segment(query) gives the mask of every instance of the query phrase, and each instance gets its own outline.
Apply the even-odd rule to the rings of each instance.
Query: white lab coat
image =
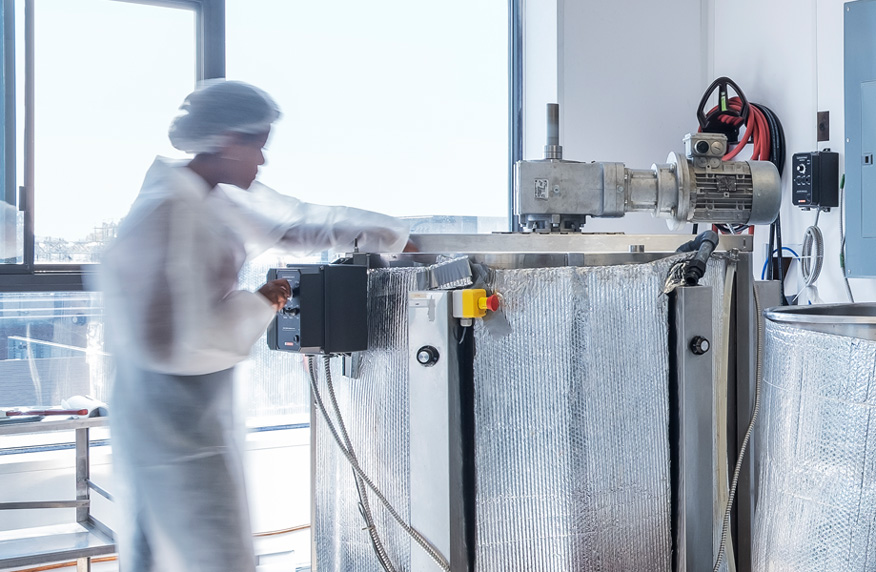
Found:
[[[118,363],[110,410],[114,457],[121,483],[121,504],[127,515],[119,532],[121,564],[124,572],[171,571],[254,571],[251,534],[238,447],[231,428],[233,366],[245,358],[274,315],[273,307],[261,294],[238,289],[238,273],[246,258],[273,246],[303,253],[352,249],[354,241],[362,251],[385,252],[401,250],[407,242],[408,226],[388,216],[356,209],[306,204],[256,183],[249,191],[223,186],[212,190],[199,176],[180,163],[158,158],[149,170],[140,193],[119,230],[119,235],[103,256],[98,283],[103,292],[108,346]]]
[[[106,311],[106,321],[113,352],[150,371],[183,375],[198,375],[225,370],[246,358],[254,342],[260,337],[275,313],[263,295],[238,289],[238,273],[246,258],[273,246],[304,254],[330,249],[337,251],[352,250],[355,241],[364,252],[399,252],[407,242],[408,225],[382,214],[345,207],[330,207],[302,202],[255,182],[250,192],[225,186],[211,190],[203,179],[181,164],[158,158],[148,172],[142,190],[119,230],[119,236],[103,255],[100,277]]]

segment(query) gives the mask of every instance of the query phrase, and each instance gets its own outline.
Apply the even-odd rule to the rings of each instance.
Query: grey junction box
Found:
[[[872,40],[876,24],[876,0],[861,0],[844,4],[845,44],[844,48],[845,147],[846,242],[845,271],[848,277],[876,277],[876,258],[872,254],[876,249],[876,166],[873,161],[876,150],[876,45]]]

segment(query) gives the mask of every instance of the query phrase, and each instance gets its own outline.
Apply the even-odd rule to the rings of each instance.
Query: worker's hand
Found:
[[[285,305],[292,292],[288,281],[284,279],[277,279],[266,283],[258,290],[272,305],[275,311],[279,312]]]

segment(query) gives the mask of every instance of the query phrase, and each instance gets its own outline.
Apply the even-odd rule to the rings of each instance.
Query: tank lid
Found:
[[[876,303],[849,303],[847,304],[834,304],[774,307],[764,311],[765,318],[771,321],[798,327],[809,330],[865,339],[876,340]]]

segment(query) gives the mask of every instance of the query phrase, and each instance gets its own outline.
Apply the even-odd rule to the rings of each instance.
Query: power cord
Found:
[[[769,108],[762,104],[748,102],[741,90],[730,78],[720,77],[714,81],[704,94],[697,113],[701,131],[723,133],[728,137],[728,143],[737,143],[722,159],[727,160],[734,159],[748,144],[752,145],[751,160],[770,161],[776,166],[781,178],[785,162],[785,139],[783,127],[777,115]],[[770,226],[769,252],[783,252],[780,216]],[[713,225],[717,232],[739,234],[751,228],[744,225]],[[784,292],[785,278],[784,268],[780,261],[776,266],[777,279],[781,282],[781,297],[783,305],[789,304]],[[719,104],[706,113],[705,104],[708,98],[715,89],[719,89]],[[736,96],[730,98],[727,89],[729,84],[736,92]],[[773,279],[773,265],[770,263],[769,279]],[[740,139],[739,132],[742,127],[746,128],[744,134]],[[768,258],[773,260],[772,253]]]
[[[351,448],[347,448],[344,444],[328,414],[324,404],[319,389],[314,369],[311,365],[309,369],[311,386],[315,402],[325,421],[336,443],[356,474],[374,493],[392,517],[413,540],[446,572],[450,572],[450,565],[437,549],[430,544],[422,535],[402,518],[368,476],[364,472]],[[326,355],[326,381],[331,396],[334,392],[331,378],[329,357]],[[339,413],[338,418],[339,426],[344,427],[343,420]]]
[[[368,533],[377,558],[383,569],[387,572],[395,572],[395,569],[377,532],[364,484],[362,479],[354,470],[353,474],[359,500],[359,511],[365,522]],[[351,457],[358,462],[344,424],[342,418],[331,380],[329,359],[326,355],[325,363],[327,383],[331,403],[334,410],[345,446]],[[315,377],[314,358],[308,355],[308,369],[312,379]]]
[[[824,241],[823,234],[818,225],[819,217],[821,212],[819,208],[814,224],[806,229],[801,252],[801,270],[804,282],[804,288],[800,291],[802,293],[810,289],[814,292],[816,301],[818,298],[818,290],[815,283],[819,278],[823,268],[824,246]],[[799,293],[797,297],[799,300]]]
[[[841,194],[839,204],[840,213],[839,214],[839,228],[841,237],[840,256],[840,264],[846,290],[850,302],[854,303],[855,301],[850,286],[845,267],[845,252],[846,238],[844,226],[844,211],[845,193],[844,191],[845,175],[844,173],[841,178],[840,187],[840,192]]]

